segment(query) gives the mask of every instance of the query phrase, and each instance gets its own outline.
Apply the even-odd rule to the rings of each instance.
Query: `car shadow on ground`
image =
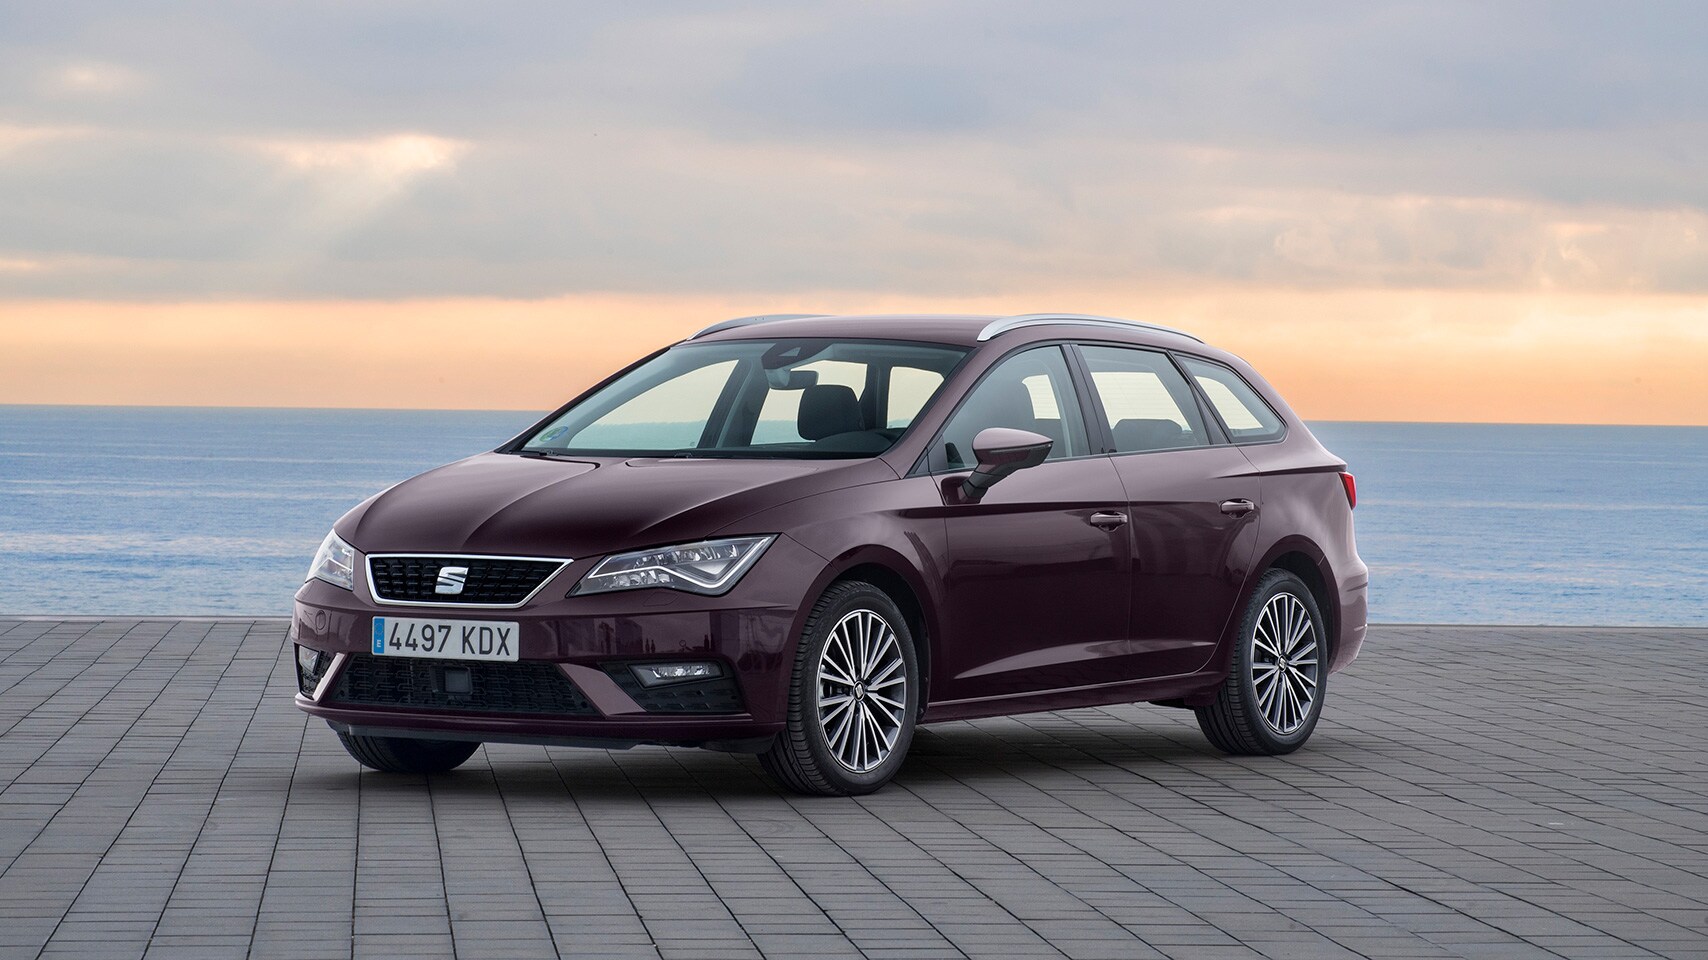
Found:
[[[1273,784],[1281,766],[1358,747],[1323,729],[1295,758],[1227,757],[1202,740],[1195,729],[1175,723],[1088,728],[1074,723],[1002,720],[921,727],[896,782],[904,788],[925,790],[951,784],[974,788],[1021,781],[1041,784],[1094,777],[1105,783],[1111,770],[1144,780],[1148,771],[1197,771],[1231,784],[1244,780]],[[500,789],[507,798],[572,797],[592,800],[669,794],[727,799],[791,796],[767,779],[756,757],[682,748],[640,747],[625,751],[491,745],[460,770],[428,777],[359,771],[352,760],[348,770],[299,771],[296,785],[348,789],[359,772],[362,790],[418,789],[430,782],[435,793],[480,794]]]

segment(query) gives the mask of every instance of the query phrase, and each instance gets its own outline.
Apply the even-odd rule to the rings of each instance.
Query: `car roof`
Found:
[[[860,315],[774,314],[735,318],[712,324],[688,339],[695,342],[752,339],[798,338],[848,338],[928,341],[969,347],[1019,331],[1037,331],[1049,336],[1084,336],[1087,328],[1096,328],[1104,337],[1165,346],[1204,342],[1190,333],[1143,321],[1076,313],[1038,313],[1009,315],[956,314],[874,314]],[[1027,340],[1046,338],[1021,334]]]

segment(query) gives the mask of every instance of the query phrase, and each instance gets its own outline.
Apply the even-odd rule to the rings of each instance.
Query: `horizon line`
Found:
[[[125,409],[294,411],[331,412],[515,413],[542,416],[558,407],[530,410],[521,408],[455,407],[383,407],[252,404],[230,405],[189,404],[20,403],[0,401],[0,408]],[[1665,429],[1708,429],[1708,421],[1700,423],[1667,423],[1612,421],[1587,422],[1579,421],[1438,420],[1426,419],[1357,419],[1301,417],[1306,423],[1330,424],[1334,423],[1465,426],[1633,427]]]

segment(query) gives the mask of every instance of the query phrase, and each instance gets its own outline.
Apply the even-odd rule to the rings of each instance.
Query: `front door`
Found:
[[[1047,461],[1015,473],[990,488],[980,503],[966,504],[945,496],[947,559],[944,572],[947,622],[933,681],[933,699],[966,700],[1096,684],[1120,679],[1127,670],[1131,567],[1125,491],[1109,458],[1093,455],[1062,347],[1055,345],[1030,349],[1004,360],[984,378],[950,420],[930,459],[939,483],[957,483],[974,464],[973,438],[986,427],[1013,427],[1043,434],[1056,442]]]

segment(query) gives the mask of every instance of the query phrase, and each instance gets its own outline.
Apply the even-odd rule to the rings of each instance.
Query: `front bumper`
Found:
[[[397,606],[375,602],[366,581],[365,564],[358,563],[354,590],[346,590],[310,579],[297,593],[290,638],[298,645],[328,655],[320,677],[296,694],[296,706],[346,732],[492,741],[617,746],[650,743],[706,745],[750,750],[783,729],[800,606],[824,560],[782,536],[728,594],[715,598],[657,588],[569,598],[565,593],[594,563],[579,560],[552,577],[529,604],[513,610],[462,606]],[[374,616],[517,621],[519,663],[549,665],[584,698],[573,712],[553,713],[460,709],[452,702],[430,706],[348,701],[344,672],[371,666],[371,650]],[[738,712],[667,711],[624,681],[623,664],[664,660],[716,661],[739,692]],[[413,660],[425,672],[456,662]]]

